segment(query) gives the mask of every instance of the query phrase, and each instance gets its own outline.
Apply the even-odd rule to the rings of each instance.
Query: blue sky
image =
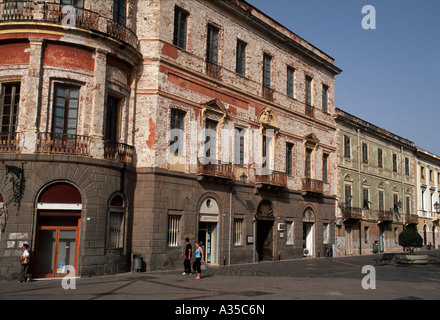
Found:
[[[344,71],[336,77],[335,102],[337,107],[413,142],[420,147],[440,156],[440,0],[270,0],[246,0],[251,4],[263,12],[335,59],[335,64]],[[366,5],[373,5],[376,11],[376,30],[363,30],[361,23],[363,18],[362,9]]]

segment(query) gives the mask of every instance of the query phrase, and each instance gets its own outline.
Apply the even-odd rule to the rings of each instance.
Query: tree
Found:
[[[411,254],[413,254],[416,247],[422,247],[423,245],[423,240],[417,230],[410,228],[405,228],[399,235],[399,245],[409,249]]]

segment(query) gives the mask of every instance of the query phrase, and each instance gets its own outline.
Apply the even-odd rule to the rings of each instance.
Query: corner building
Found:
[[[334,77],[341,72],[332,58],[244,1],[103,1],[71,2],[76,8],[76,25],[65,28],[61,7],[66,3],[32,2],[0,3],[0,50],[5,58],[0,63],[0,80],[2,91],[1,193],[5,220],[0,243],[2,276],[17,271],[16,261],[23,241],[31,244],[34,274],[42,276],[61,276],[71,264],[83,276],[130,271],[132,255],[141,255],[145,271],[182,268],[181,254],[185,238],[203,243],[208,264],[227,264],[323,255],[324,245],[335,243],[336,155],[336,124],[334,118]]]

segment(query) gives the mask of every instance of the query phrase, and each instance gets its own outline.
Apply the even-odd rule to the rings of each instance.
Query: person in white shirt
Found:
[[[29,249],[29,245],[27,244],[23,244],[22,248],[23,252],[20,256],[19,263],[21,267],[20,275],[18,281],[21,282],[29,282],[30,280],[30,274],[28,273],[29,269],[30,261],[30,255],[28,249]]]

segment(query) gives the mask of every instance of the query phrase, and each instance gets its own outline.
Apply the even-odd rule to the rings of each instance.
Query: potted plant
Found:
[[[405,228],[399,235],[399,244],[408,250],[410,254],[406,256],[408,263],[420,264],[424,264],[428,263],[429,259],[428,255],[414,255],[415,248],[423,247],[423,240],[417,230],[410,228]]]

